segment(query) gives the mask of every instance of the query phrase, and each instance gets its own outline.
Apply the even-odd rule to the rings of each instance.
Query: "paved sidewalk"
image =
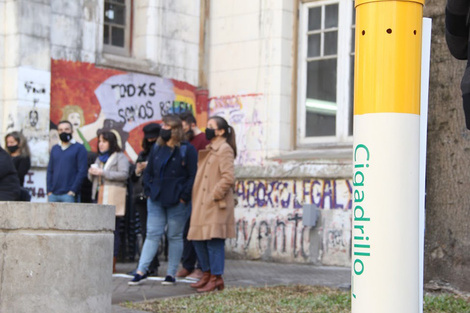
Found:
[[[337,267],[319,267],[311,265],[275,263],[257,261],[235,260],[226,260],[224,279],[226,287],[241,287],[298,284],[313,285],[344,288],[349,288],[351,274],[349,268]],[[129,310],[117,305],[126,301],[135,302],[143,301],[152,299],[174,297],[195,294],[195,290],[189,287],[189,283],[194,282],[187,280],[179,280],[175,286],[164,286],[160,283],[163,279],[166,273],[166,262],[161,262],[161,266],[159,272],[160,277],[152,277],[148,280],[137,286],[130,286],[126,283],[133,277],[125,274],[136,268],[137,263],[117,263],[117,271],[124,274],[113,274],[113,294],[112,299],[113,309],[113,313],[141,313],[141,311]]]

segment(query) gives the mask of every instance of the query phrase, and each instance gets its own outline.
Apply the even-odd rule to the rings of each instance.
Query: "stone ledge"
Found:
[[[235,174],[237,179],[257,178],[261,179],[290,178],[319,178],[334,179],[351,178],[353,173],[353,166],[351,162],[340,163],[326,162],[297,162],[294,161],[277,164],[273,163],[265,166],[248,166],[238,165],[235,169]]]
[[[62,203],[41,203],[19,202],[0,202],[0,227],[3,231],[8,230],[26,229],[31,230],[41,229],[69,231],[113,231],[115,227],[115,211],[114,206],[105,205]]]

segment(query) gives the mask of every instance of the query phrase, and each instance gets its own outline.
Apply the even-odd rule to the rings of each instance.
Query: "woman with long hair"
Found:
[[[225,238],[235,238],[234,200],[233,189],[235,183],[234,162],[237,152],[234,130],[223,117],[213,116],[207,121],[206,137],[210,142],[206,149],[199,152],[198,169],[193,190],[192,212],[188,236],[188,240],[192,240],[203,271],[203,276],[198,282],[190,285],[199,292],[209,292],[217,289],[224,290],[224,282],[222,276],[224,272],[225,254]]]
[[[163,118],[163,123],[157,143],[151,150],[143,178],[145,192],[148,197],[147,207],[148,211],[147,220],[147,232],[137,270],[133,279],[129,281],[129,285],[137,285],[146,280],[149,266],[158,250],[159,243],[166,227],[166,231],[169,247],[168,264],[167,273],[162,285],[173,285],[176,281],[175,277],[183,250],[183,232],[185,224],[190,212],[191,193],[197,168],[197,156],[195,148],[187,142],[182,142],[183,136],[182,123],[179,117],[172,115],[168,115]]]
[[[94,163],[88,170],[88,177],[92,183],[92,198],[94,201],[103,196],[98,193],[105,189],[101,188],[101,186],[111,186],[126,187],[129,173],[129,163],[126,156],[122,153],[118,143],[116,135],[111,131],[103,131],[98,134],[98,150],[99,154]],[[115,270],[116,258],[119,250],[120,240],[118,227],[116,227],[114,233],[114,246],[113,273]],[[116,217],[116,225],[118,224]]]
[[[30,155],[30,151],[26,139],[20,132],[15,131],[8,133],[5,137],[5,143],[6,149],[12,158],[14,164],[17,171],[21,186],[25,185],[24,184],[24,178],[28,172],[31,166]]]

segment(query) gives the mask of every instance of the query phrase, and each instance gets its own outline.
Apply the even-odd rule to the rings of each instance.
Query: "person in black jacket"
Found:
[[[5,145],[8,152],[12,158],[14,164],[20,181],[20,185],[24,187],[24,179],[26,175],[30,169],[31,165],[30,156],[30,151],[25,137],[20,133],[15,131],[8,133],[5,137]]]
[[[151,123],[143,127],[144,137],[142,143],[143,150],[139,153],[135,164],[132,168],[130,177],[133,184],[133,205],[135,209],[139,214],[140,228],[142,236],[143,242],[145,242],[147,227],[147,196],[145,195],[142,180],[142,175],[147,165],[147,162],[151,149],[159,136],[161,126],[156,123]],[[157,253],[149,266],[148,272],[149,276],[158,275],[159,262]]]
[[[0,201],[18,201],[20,198],[20,182],[14,165],[12,160],[10,156],[4,149],[0,147]]]
[[[162,284],[171,285],[175,283],[175,277],[183,250],[183,232],[185,224],[190,212],[190,205],[192,189],[197,169],[197,156],[196,149],[187,142],[182,142],[183,136],[182,123],[179,117],[172,115],[168,115],[163,118],[163,124],[157,144],[152,148],[148,158],[148,163],[143,175],[144,189],[148,199],[147,235],[145,240],[136,274],[129,285],[138,285],[147,278],[148,267],[158,250],[159,242],[166,228],[169,250],[167,274]]]

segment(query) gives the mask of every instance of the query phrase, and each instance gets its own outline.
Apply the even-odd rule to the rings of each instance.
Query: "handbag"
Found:
[[[115,216],[125,216],[126,200],[126,194],[127,190],[126,187],[117,186],[113,185],[101,185],[99,189],[98,196],[98,204],[111,205],[115,205]]]

